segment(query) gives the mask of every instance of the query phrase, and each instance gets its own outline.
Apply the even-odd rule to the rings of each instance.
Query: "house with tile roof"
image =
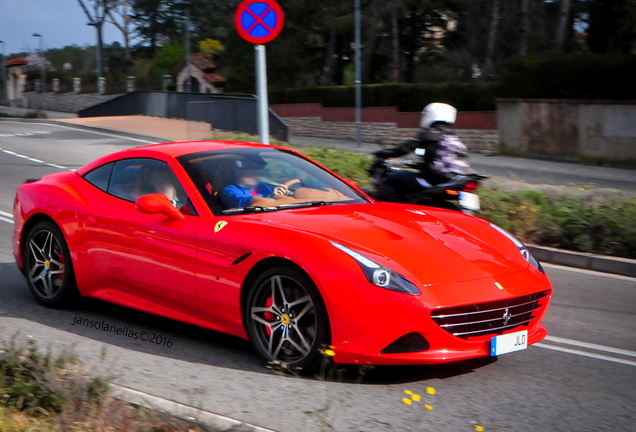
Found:
[[[190,79],[191,85],[191,92],[200,93],[221,93],[226,82],[226,79],[216,73],[217,66],[201,54],[196,53],[190,55],[191,67]],[[175,73],[176,77],[177,91],[182,92],[186,91],[187,68],[185,58],[177,68]]]

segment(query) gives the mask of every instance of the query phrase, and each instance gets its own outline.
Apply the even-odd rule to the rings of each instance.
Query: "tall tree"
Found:
[[[558,24],[556,30],[554,46],[554,51],[561,53],[565,52],[565,43],[566,37],[568,33],[568,25],[571,21],[570,17],[571,15],[571,7],[572,5],[571,0],[561,0],[560,3],[559,15]]]
[[[521,12],[520,10],[521,18],[521,24],[520,28],[521,36],[521,41],[520,45],[519,56],[523,57],[527,54],[528,42],[529,20],[529,0],[521,0]]]
[[[401,7],[401,2],[397,0],[392,1],[391,13],[390,36],[391,43],[390,44],[390,53],[391,51],[390,61],[389,82],[395,83],[399,83],[400,79],[400,64],[401,60],[400,51],[400,45],[399,41],[400,37],[399,24],[399,14]]]
[[[179,39],[182,33],[179,12],[173,2],[168,0],[136,0],[133,5],[132,19],[135,23],[137,35],[144,45],[148,46],[152,55],[156,54],[159,45],[164,42]]]
[[[89,20],[90,23],[96,28],[97,38],[97,48],[101,61],[97,66],[99,76],[103,76],[104,65],[103,56],[104,51],[103,46],[103,25],[105,21],[107,7],[106,9],[104,0],[94,0],[94,10],[92,15],[83,0],[77,0],[80,6]]]
[[[501,0],[493,0],[490,26],[488,35],[488,39],[486,55],[484,66],[484,74],[488,76],[492,75],[494,67],[494,61],[495,47],[497,40],[497,32],[499,24],[501,8]]]
[[[130,23],[130,15],[129,0],[111,0],[105,3],[105,12],[108,18],[107,22],[113,24],[122,34],[125,50],[125,60],[131,60],[130,37],[129,25]]]
[[[632,0],[588,0],[585,4],[588,9],[588,24],[589,24],[587,41],[588,45],[593,52],[605,53],[610,52],[615,52],[632,53],[636,48],[636,1]]]

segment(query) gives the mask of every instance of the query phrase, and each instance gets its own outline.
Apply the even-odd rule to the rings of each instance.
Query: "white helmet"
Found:
[[[420,124],[421,128],[429,128],[433,124],[439,122],[447,124],[453,124],[456,120],[457,109],[448,104],[442,103],[430,103],[422,111]]]

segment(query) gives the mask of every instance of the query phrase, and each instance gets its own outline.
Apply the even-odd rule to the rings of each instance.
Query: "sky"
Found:
[[[31,35],[39,32],[44,38],[45,48],[60,48],[67,45],[75,44],[80,45],[96,43],[96,33],[94,28],[86,25],[88,21],[77,0],[0,0],[0,38],[5,44],[6,54],[32,50],[39,47],[39,41]],[[122,42],[121,33],[112,25],[106,24],[104,28],[104,43],[111,43],[116,40]],[[93,2],[89,0],[84,1],[92,6]]]

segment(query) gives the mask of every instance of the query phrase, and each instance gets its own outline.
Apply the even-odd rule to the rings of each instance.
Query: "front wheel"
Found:
[[[61,231],[56,225],[50,222],[40,222],[33,227],[28,236],[23,251],[23,260],[27,282],[31,291],[39,303],[51,307],[60,307],[66,305],[71,298],[75,296],[77,292],[71,259],[68,247]]]
[[[326,310],[320,294],[311,280],[301,272],[287,267],[276,267],[264,272],[252,285],[245,312],[248,335],[258,353],[268,361],[280,361],[294,367],[310,370],[318,363],[320,356],[319,348],[329,341],[329,325]]]

